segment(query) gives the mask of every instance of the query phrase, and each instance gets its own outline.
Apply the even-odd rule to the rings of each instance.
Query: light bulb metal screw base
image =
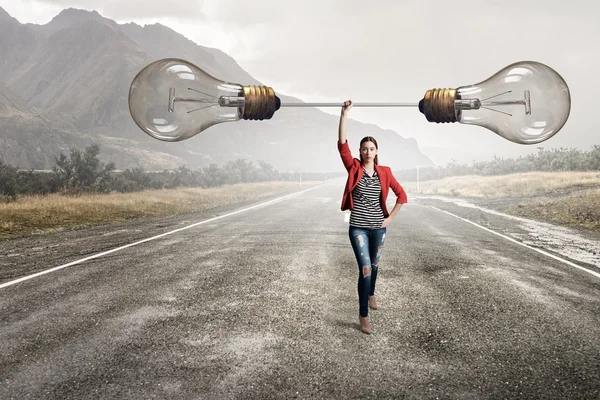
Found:
[[[244,100],[245,100],[244,111],[242,118],[246,120],[257,120],[270,119],[279,108],[281,104],[280,99],[276,96],[274,91],[271,87],[265,86],[252,85],[250,86],[243,86]]]
[[[457,122],[457,116],[455,106],[455,100],[459,99],[456,89],[446,88],[430,89],[425,93],[424,97],[419,103],[419,109],[425,116],[429,122],[444,123],[450,123]]]

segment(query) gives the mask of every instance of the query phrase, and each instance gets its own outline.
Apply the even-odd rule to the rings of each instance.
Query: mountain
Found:
[[[102,16],[96,11],[87,11],[73,8],[69,8],[64,10],[56,16],[48,23],[42,26],[38,26],[33,24],[27,24],[45,36],[49,36],[63,29],[84,25],[91,21],[102,24],[117,30],[119,29],[119,25],[114,21]]]
[[[27,68],[29,63],[33,61],[31,55],[36,53],[39,47],[43,45],[43,38],[40,38],[36,32],[28,27],[21,24],[7,13],[0,6],[0,83],[9,84],[13,76],[17,76],[22,68]]]
[[[162,142],[150,137],[139,129],[129,114],[128,93],[131,81],[143,67],[155,60],[170,57],[186,59],[219,79],[244,85],[261,84],[239,66],[233,58],[219,50],[198,45],[171,29],[159,24],[140,26],[133,23],[119,24],[93,11],[65,9],[45,25],[22,24],[0,8],[0,145],[0,158],[9,164],[22,168],[50,168],[58,154],[72,147],[82,148],[92,143],[100,144],[102,161],[114,161],[118,168],[172,169],[184,164],[192,168],[203,168],[213,163],[220,165],[238,158],[266,161],[280,171],[333,172],[343,170],[336,148],[338,117],[310,108],[281,108],[270,121],[240,121],[216,125],[189,140],[175,143]],[[380,158],[382,163],[396,169],[433,165],[430,159],[421,153],[414,139],[405,139],[392,131],[350,120],[348,125],[349,139],[356,153],[360,138],[367,135],[376,137],[381,147]],[[277,93],[283,101],[300,102],[300,100]]]
[[[146,165],[151,166],[157,163],[161,165],[176,165],[180,161],[178,157],[169,154],[158,152],[149,152],[139,147],[136,141],[108,136],[100,136],[79,130],[67,121],[55,120],[51,119],[40,110],[30,105],[25,100],[0,83],[0,157],[6,164],[24,169],[49,169],[55,165],[55,157],[62,153],[68,154],[71,148],[77,148],[81,149],[93,143],[102,143],[102,150],[110,155],[101,158],[112,161],[118,161],[120,165]]]
[[[37,111],[20,97],[14,93],[9,89],[0,83],[0,116],[5,117],[16,115],[20,115],[24,116],[37,114]]]

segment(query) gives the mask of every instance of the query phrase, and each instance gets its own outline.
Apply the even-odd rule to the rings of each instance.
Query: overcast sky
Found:
[[[464,86],[484,80],[507,65],[520,60],[532,60],[545,63],[559,72],[570,86],[572,101],[571,115],[565,126],[556,136],[538,145],[526,146],[512,143],[483,128],[458,124],[431,124],[416,109],[356,108],[351,111],[352,118],[393,130],[402,136],[415,138],[423,152],[441,166],[453,159],[464,162],[489,158],[493,155],[511,157],[535,151],[539,145],[546,148],[573,147],[588,150],[600,142],[600,136],[594,118],[597,114],[600,62],[597,48],[600,44],[600,3],[593,0],[546,1],[510,0],[480,0],[476,2],[424,1],[290,0],[205,0],[172,2],[153,0],[58,0],[52,1],[0,0],[0,6],[22,23],[45,24],[63,9],[71,7],[95,11],[120,23],[135,22],[141,25],[160,22],[203,46],[218,48],[230,55],[250,74],[279,93],[297,97],[306,102],[323,101],[340,102],[344,100],[383,102],[419,102],[427,89]],[[335,140],[337,133],[332,131],[327,141]],[[323,110],[339,115],[339,109]]]

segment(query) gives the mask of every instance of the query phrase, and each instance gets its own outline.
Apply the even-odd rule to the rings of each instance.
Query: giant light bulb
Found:
[[[425,97],[419,102],[419,108],[430,122],[457,122],[484,127],[513,142],[523,144],[536,144],[548,139],[557,133],[567,121],[570,111],[571,100],[568,86],[561,76],[551,68],[541,63],[530,61],[524,61],[509,65],[481,83],[452,89],[433,89],[426,92]]]
[[[248,119],[269,119],[278,107],[278,99],[271,88],[263,86],[242,86],[238,84],[225,82],[213,77],[196,66],[184,60],[169,58],[153,62],[140,71],[132,82],[129,92],[129,106],[131,115],[139,127],[145,132],[156,139],[173,142],[187,139],[218,123]]]
[[[154,138],[165,141],[178,141],[187,139],[216,124],[229,121],[270,119],[280,107],[341,107],[344,103],[284,103],[276,95],[272,88],[265,86],[247,86],[221,81],[185,60],[170,58],[153,62],[140,71],[131,84],[129,95],[129,106],[132,117],[141,129]],[[548,66],[537,62],[527,61],[511,64],[481,83],[454,89],[433,89],[426,92],[424,97],[419,103],[352,103],[356,107],[418,107],[428,121],[438,123],[455,122],[482,126],[513,142],[524,144],[534,144],[546,140],[558,132],[566,122],[570,111],[570,96],[568,86],[559,74]]]

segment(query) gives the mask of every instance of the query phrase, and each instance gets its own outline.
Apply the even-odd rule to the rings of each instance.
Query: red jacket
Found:
[[[342,200],[341,210],[352,210],[353,206],[352,191],[356,186],[362,177],[364,172],[360,159],[353,158],[347,141],[341,145],[338,139],[338,149],[344,165],[348,172],[348,176]],[[375,170],[379,177],[382,189],[381,193],[380,202],[385,218],[389,216],[386,206],[386,201],[390,187],[397,197],[396,203],[402,204],[407,203],[407,196],[402,186],[397,181],[393,175],[390,168],[385,166],[375,165]]]

